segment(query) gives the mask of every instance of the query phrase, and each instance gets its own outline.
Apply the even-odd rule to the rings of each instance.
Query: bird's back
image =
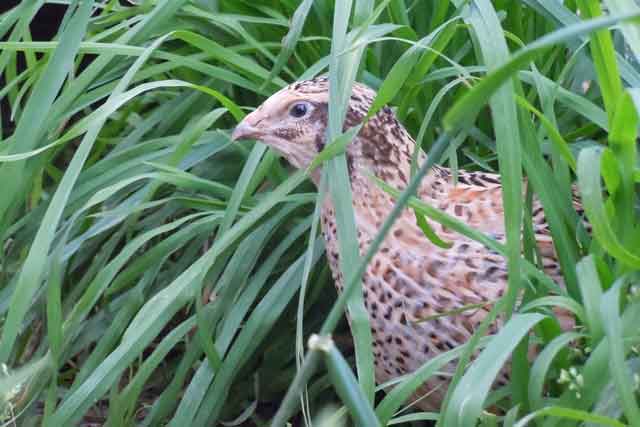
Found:
[[[451,242],[451,247],[444,249],[430,242],[417,225],[413,212],[407,209],[396,222],[367,269],[363,279],[363,290],[373,332],[377,380],[381,382],[413,371],[434,356],[463,344],[469,339],[492,306],[506,290],[507,268],[505,258],[479,243],[433,222],[431,226],[442,240]],[[398,189],[406,187],[410,178],[415,152],[421,153],[419,147],[388,106],[369,113],[376,93],[363,84],[355,84],[349,97],[343,130],[363,125],[344,152],[353,196],[353,204],[361,253],[366,251],[393,207],[395,201],[371,180],[371,174]],[[274,94],[255,111],[245,117],[232,134],[235,140],[257,138],[276,149],[298,168],[307,168],[328,143],[329,79],[322,77],[295,83]],[[435,167],[422,182],[418,196],[424,201],[499,241],[505,240],[500,177],[492,174],[459,171],[457,181],[447,169]],[[562,280],[542,208],[534,201],[534,232],[545,269],[555,280]],[[338,290],[343,286],[338,260],[338,244],[334,210],[330,200],[325,200],[322,223],[328,257]],[[447,384],[447,376],[438,376],[425,385],[431,395],[420,406],[436,408]],[[316,184],[320,183],[321,169],[316,169],[310,175]],[[418,155],[418,164],[426,160]],[[453,363],[446,368],[453,369]]]
[[[505,292],[508,278],[506,259],[498,253],[433,221],[429,222],[438,236],[452,245],[447,249],[437,246],[428,240],[418,226],[413,211],[406,209],[396,222],[366,270],[363,279],[363,292],[372,327],[377,382],[381,383],[416,370],[432,357],[466,343],[493,305]],[[502,242],[505,238],[500,179],[498,175],[460,171],[457,184],[447,169],[435,168],[423,182],[418,195],[426,203],[435,207]],[[395,202],[388,194],[372,185],[352,185],[356,220],[361,253],[365,252]],[[421,408],[431,410],[438,408],[455,365],[455,360],[445,368],[445,372],[433,378],[416,393]],[[342,289],[342,278],[339,272],[337,243],[333,208],[328,201],[323,212],[323,223],[328,255],[338,290]],[[544,220],[539,222],[536,234],[547,273],[560,280],[560,272]],[[499,321],[490,327],[493,333],[499,326]]]

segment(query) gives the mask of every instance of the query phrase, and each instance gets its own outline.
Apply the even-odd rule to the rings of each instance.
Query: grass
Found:
[[[121,5],[119,1],[57,1],[69,6],[54,41],[32,41],[28,24],[44,1],[24,1],[0,16],[0,68],[5,84],[0,93],[12,121],[3,125],[0,148],[0,338],[0,419],[2,425],[59,426],[93,421],[106,425],[298,425],[424,425],[425,419],[439,426],[640,426],[639,388],[640,248],[637,191],[640,175],[636,143],[640,106],[640,6],[622,0],[506,1],[317,0],[254,1],[158,0]],[[509,289],[469,343],[434,358],[417,371],[383,387],[374,383],[370,330],[359,287],[363,269],[396,216],[406,206],[503,254],[509,262]],[[284,84],[328,71],[332,83],[328,136],[341,148],[354,135],[341,129],[350,85],[357,79],[379,90],[370,114],[388,102],[430,157],[403,194],[388,186],[398,203],[365,256],[358,254],[345,159],[339,148],[322,155],[324,173],[319,194],[304,171],[294,172],[261,143],[231,144],[229,130],[249,111]],[[504,188],[507,241],[504,245],[412,197],[412,191],[435,161],[454,168],[500,171]],[[340,298],[335,294],[318,233],[318,200],[328,191],[336,201],[342,269],[347,286]],[[542,200],[567,286],[559,289],[541,270],[531,234],[531,194]],[[461,360],[439,413],[424,413],[404,409],[413,390],[452,359]],[[572,311],[578,323],[575,331],[562,331],[553,307]],[[507,387],[492,389],[493,380],[510,355],[513,374]],[[572,185],[577,189],[593,233],[586,232],[572,204]],[[483,337],[490,319],[500,315],[509,319],[497,336]],[[342,318],[346,308],[352,319],[353,341]],[[529,361],[527,348],[534,344],[541,350]]]

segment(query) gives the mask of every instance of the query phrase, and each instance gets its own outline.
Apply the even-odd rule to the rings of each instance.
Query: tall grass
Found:
[[[0,364],[0,421],[5,425],[60,426],[92,421],[108,425],[286,425],[344,425],[421,425],[428,419],[440,426],[639,426],[640,227],[636,194],[640,175],[636,143],[640,105],[640,6],[623,0],[511,1],[310,0],[258,1],[156,0],[121,5],[119,1],[57,1],[69,6],[53,42],[32,42],[28,24],[45,1],[29,0],[0,15],[0,68],[5,84],[0,93],[13,118],[0,141]],[[383,387],[374,383],[370,331],[359,286],[363,268],[404,206],[485,244],[508,258],[509,289],[469,343],[434,358],[417,371]],[[320,196],[302,171],[294,172],[263,144],[231,144],[228,131],[252,108],[285,84],[326,72],[331,80],[329,138],[343,145],[354,133],[340,133],[350,86],[357,79],[379,90],[370,114],[388,102],[430,157],[403,193],[379,183],[397,197],[397,204],[366,255],[358,254],[345,159],[338,150],[324,158]],[[507,241],[504,245],[412,197],[417,184],[434,162],[465,169],[499,171],[503,182]],[[327,191],[336,202],[345,293],[339,297],[334,293],[318,232],[318,202]],[[542,202],[565,279],[561,289],[542,272],[532,235],[531,202],[533,193]],[[447,362],[460,359],[440,413],[423,413],[405,408],[413,391]],[[562,330],[554,307],[569,311],[576,318],[576,330]],[[510,384],[495,390],[490,386],[510,357]],[[483,338],[491,319],[501,315],[509,319],[497,335]],[[575,208],[572,187],[580,198],[592,230],[587,232]],[[342,318],[345,308],[352,318],[353,347]],[[539,351],[530,359],[528,348],[535,345]]]

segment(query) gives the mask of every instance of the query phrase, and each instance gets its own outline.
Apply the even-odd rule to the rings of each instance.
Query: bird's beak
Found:
[[[257,134],[257,129],[252,126],[244,121],[243,121],[237,125],[233,132],[231,136],[232,141],[236,141],[256,138]]]
[[[253,117],[255,112],[246,116],[236,127],[233,132],[231,137],[232,141],[236,141],[250,139],[259,139],[261,135],[260,129],[255,125],[257,117]]]

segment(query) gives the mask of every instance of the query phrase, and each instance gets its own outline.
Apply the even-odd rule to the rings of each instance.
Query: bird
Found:
[[[362,277],[362,291],[371,326],[376,382],[381,384],[414,371],[434,357],[467,342],[495,303],[506,292],[508,276],[506,259],[502,255],[471,239],[428,219],[430,227],[443,239],[451,244],[446,248],[431,242],[417,224],[415,213],[410,209],[404,209],[369,263]],[[363,256],[395,204],[395,199],[374,182],[373,176],[400,190],[406,189],[411,177],[412,154],[418,147],[410,134],[398,120],[392,108],[384,106],[365,122],[345,151],[360,253]],[[276,150],[295,168],[306,169],[327,144],[329,81],[325,75],[312,79],[295,82],[275,93],[237,125],[231,136],[234,141],[249,139],[259,140]],[[452,170],[435,165],[421,181],[417,194],[418,198],[502,242],[506,241],[500,174],[459,170],[455,180]],[[541,204],[536,199],[532,210],[534,233],[544,272],[561,285],[562,275]],[[322,204],[321,223],[327,257],[338,293],[342,291],[345,282],[340,269],[335,207],[328,195]],[[439,410],[457,362],[451,362],[443,371],[430,379],[418,389],[412,398],[417,407],[426,410]],[[349,98],[343,130],[362,124],[376,95],[375,90],[356,81]],[[319,186],[322,171],[318,168],[310,173],[311,180]],[[505,385],[508,373],[502,372],[496,381]],[[490,333],[497,333],[499,321],[490,326]],[[426,161],[426,155],[419,151],[419,163]]]

